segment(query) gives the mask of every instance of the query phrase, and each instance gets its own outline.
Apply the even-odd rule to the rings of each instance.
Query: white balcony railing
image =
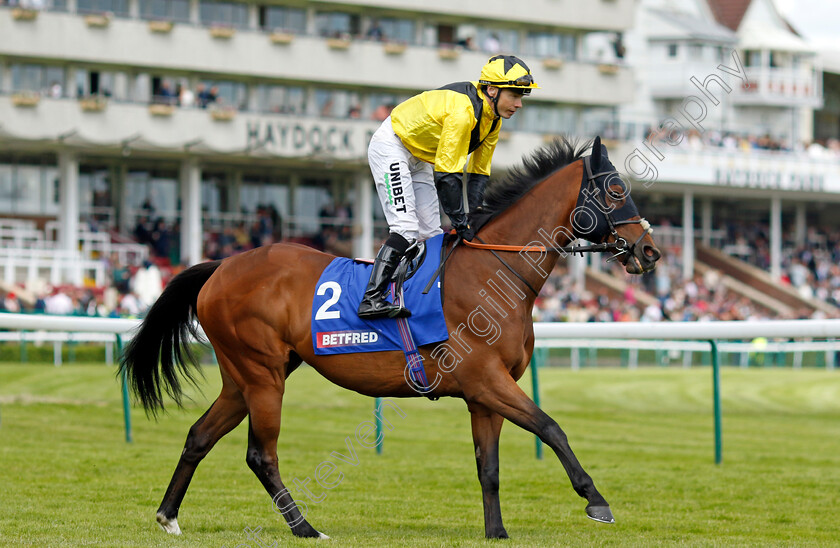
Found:
[[[760,104],[782,106],[804,106],[818,108],[822,106],[822,85],[821,72],[814,68],[789,68],[749,67],[745,68],[747,82],[734,76],[728,75],[717,69],[715,63],[701,62],[690,62],[676,64],[668,63],[650,67],[642,73],[653,97],[661,99],[671,98],[680,100],[692,95],[697,95],[701,92],[691,81],[692,76],[702,83],[711,74],[722,77],[733,90],[729,94],[716,83],[710,83],[708,91],[719,99],[724,96],[729,96],[736,104]]]
[[[822,84],[821,73],[815,69],[795,68],[750,67],[745,69],[749,83],[744,83],[733,90],[733,101],[744,104],[793,105],[808,106],[818,108],[822,106]]]

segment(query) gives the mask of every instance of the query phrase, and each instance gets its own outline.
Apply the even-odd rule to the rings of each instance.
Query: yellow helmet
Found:
[[[530,90],[540,88],[534,80],[527,65],[520,59],[514,56],[506,55],[497,55],[490,58],[482,69],[479,81],[479,84],[488,85],[503,88],[516,88],[521,90],[525,94],[530,94]]]

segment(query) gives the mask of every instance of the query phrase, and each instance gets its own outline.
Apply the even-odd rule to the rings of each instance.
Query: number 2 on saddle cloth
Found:
[[[438,235],[420,244],[412,260],[416,267],[406,273],[402,265],[397,270],[397,277],[402,270],[405,279],[400,290],[392,283],[393,304],[402,304],[412,311],[411,318],[365,320],[358,317],[357,310],[370,276],[372,265],[343,258],[335,258],[323,272],[318,281],[312,307],[311,334],[316,355],[400,350],[405,353],[412,381],[421,389],[429,385],[416,347],[447,340],[449,336],[443,313],[440,282],[432,283],[427,294],[422,293],[430,279],[437,274],[444,235]]]

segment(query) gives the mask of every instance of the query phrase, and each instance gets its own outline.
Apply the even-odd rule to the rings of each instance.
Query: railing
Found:
[[[737,87],[734,96],[735,100],[759,96],[768,99],[800,99],[815,100],[822,97],[822,88],[821,73],[815,69],[764,67],[748,67],[745,69],[748,82],[741,86]]]
[[[31,343],[40,344],[53,343],[53,363],[57,368],[63,364],[63,344],[98,343],[104,345],[105,353],[105,364],[114,365],[114,357],[115,335],[106,333],[79,333],[39,331],[31,332],[23,331],[0,332],[0,343],[15,342],[21,344],[21,362],[27,361],[27,344]]]
[[[610,323],[538,323],[534,325],[535,348],[569,347],[569,340],[586,340],[585,344],[593,345],[594,341],[623,339],[651,341],[649,345],[654,346],[656,341],[705,341],[710,345],[713,376],[715,435],[715,459],[717,463],[722,462],[722,415],[720,397],[719,347],[717,340],[754,339],[758,337],[779,338],[840,339],[840,320],[788,320],[761,322],[672,322],[644,323],[640,322]],[[120,349],[122,338],[139,324],[140,320],[67,317],[0,313],[0,329],[55,331],[69,333],[100,333],[113,334]],[[130,410],[126,383],[123,378],[123,398],[127,441],[131,441]],[[532,372],[534,388],[534,401],[539,404],[538,364],[534,356],[532,360]],[[811,348],[822,348],[825,352],[833,354],[840,349],[840,342],[831,341],[822,346],[812,343]],[[541,456],[541,442],[537,439],[537,456]]]
[[[647,323],[639,322],[597,323],[539,323],[534,325],[535,347],[550,348],[564,345],[570,339],[585,339],[589,341],[609,339],[623,339],[653,341],[665,340],[678,341],[706,341],[710,347],[713,381],[713,400],[715,431],[715,463],[722,463],[722,416],[720,392],[720,355],[719,340],[746,340],[760,337],[777,338],[840,339],[840,320],[786,320],[774,321],[668,322]],[[532,371],[534,390],[534,401],[539,405],[538,365],[532,356]],[[537,438],[537,457],[541,456],[541,442]],[[836,350],[840,350],[840,342],[830,342],[837,345]]]
[[[48,249],[26,248],[0,248],[0,261],[3,271],[3,279],[8,283],[17,283],[20,279],[31,280],[46,277],[51,285],[58,285],[69,283],[75,285],[83,285],[86,277],[93,280],[97,286],[104,286],[107,279],[104,264],[100,260],[85,259],[77,252]]]
[[[683,239],[684,231],[682,227],[668,226],[655,226],[654,231],[656,242],[659,247],[665,248],[677,246],[681,247],[683,244]],[[724,246],[727,240],[727,235],[725,230],[721,229],[714,229],[710,231],[710,245],[716,248],[720,248]],[[695,239],[703,236],[702,230],[695,230]]]

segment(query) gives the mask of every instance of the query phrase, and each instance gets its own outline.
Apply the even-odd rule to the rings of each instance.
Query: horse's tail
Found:
[[[210,277],[220,265],[222,261],[213,261],[198,264],[186,269],[171,280],[156,302],[152,306],[133,338],[126,346],[120,358],[119,374],[125,374],[131,388],[147,412],[156,417],[158,410],[164,410],[163,391],[176,401],[178,407],[182,406],[182,384],[178,377],[178,370],[192,384],[197,384],[192,368],[201,373],[200,369],[189,345],[189,336],[198,337],[196,324],[192,321],[195,317],[199,292]]]

